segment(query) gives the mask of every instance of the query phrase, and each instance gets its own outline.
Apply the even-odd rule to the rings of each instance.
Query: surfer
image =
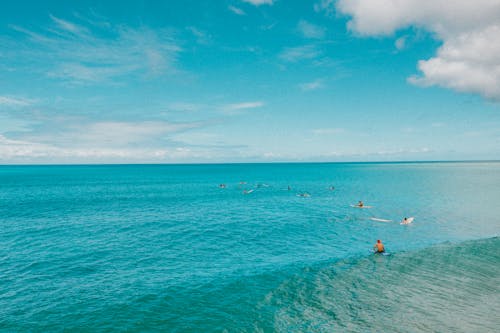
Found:
[[[385,250],[384,246],[379,239],[378,241],[377,239],[377,242],[374,246],[374,252],[377,253],[381,253],[385,252]]]
[[[359,207],[363,207],[364,205],[365,204],[361,201],[359,201],[357,205]]]
[[[405,217],[401,222],[400,224],[402,225],[406,225],[412,223],[414,219],[414,217]]]

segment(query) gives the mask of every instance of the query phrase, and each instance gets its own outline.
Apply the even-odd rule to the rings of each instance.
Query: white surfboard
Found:
[[[411,224],[413,222],[414,218],[415,217],[408,217],[410,218],[406,218],[406,220],[403,219],[400,224],[402,225]]]
[[[357,205],[349,205],[354,208],[367,209],[371,208],[374,206],[369,206],[365,205],[361,206]]]
[[[392,222],[392,220],[378,218],[372,217],[370,219],[374,221],[383,222]]]

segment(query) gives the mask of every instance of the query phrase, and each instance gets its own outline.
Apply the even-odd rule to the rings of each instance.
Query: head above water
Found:
[[[379,240],[377,240],[377,243],[381,243],[381,241]]]

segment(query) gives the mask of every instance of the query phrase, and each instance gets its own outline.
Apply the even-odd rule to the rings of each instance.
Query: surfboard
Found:
[[[387,252],[377,252],[372,250],[371,252],[375,255],[377,255],[390,256],[391,254]]]
[[[371,217],[370,219],[374,221],[383,222],[392,222],[392,220],[383,219],[379,218]]]
[[[357,205],[349,205],[354,208],[367,209],[371,208],[374,206],[370,206],[364,205],[361,207]]]
[[[413,222],[414,218],[415,217],[408,217],[406,221],[403,219],[400,224],[402,225],[411,224]]]

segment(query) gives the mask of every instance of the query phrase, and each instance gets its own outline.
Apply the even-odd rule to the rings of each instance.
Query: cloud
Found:
[[[307,38],[317,39],[321,39],[325,37],[325,33],[326,29],[322,27],[315,25],[304,20],[300,20],[298,24],[297,28],[302,35]]]
[[[254,101],[252,102],[246,102],[230,104],[226,105],[222,107],[222,111],[226,114],[238,114],[245,110],[257,108],[264,106],[264,103],[260,101]]]
[[[49,162],[56,160],[66,159],[71,162],[93,160],[113,160],[117,159],[143,161],[170,158],[182,158],[188,155],[181,143],[173,144],[168,138],[173,135],[204,126],[199,122],[176,123],[160,121],[124,122],[110,121],[81,124],[64,124],[63,128],[52,128],[44,132],[41,128],[35,133],[29,131],[20,133],[21,138],[12,139],[0,134],[0,161],[12,161],[20,158],[26,161],[32,161],[38,159],[44,159]]]
[[[437,85],[453,89],[460,92],[470,92],[480,94],[487,98],[500,101],[500,25],[498,26],[493,26],[481,31],[464,34],[448,39],[438,51],[437,56],[428,60],[419,60],[418,67],[423,76],[413,76],[409,78],[409,82],[419,85],[426,86]]]
[[[430,31],[439,39],[444,42],[438,50],[436,56],[426,60],[420,60],[418,64],[421,75],[409,77],[409,82],[423,86],[430,86],[435,85],[453,89],[460,92],[476,93],[493,100],[500,101],[500,31],[500,0],[478,0],[474,1],[462,0],[452,2],[445,0],[428,1],[412,0],[341,0],[337,2],[325,0],[318,3],[315,9],[330,12],[334,6],[340,13],[352,16],[347,28],[362,36],[373,36],[392,35],[395,31],[412,26]]]
[[[316,80],[311,82],[303,83],[299,85],[300,89],[304,91],[310,91],[319,89],[323,87],[324,87],[323,80],[319,79]]]
[[[69,162],[80,161],[85,162],[120,161],[160,161],[168,158],[173,159],[181,158],[187,154],[182,148],[167,149],[135,148],[112,148],[100,147],[96,148],[90,147],[59,147],[54,145],[18,140],[11,140],[0,134],[0,161],[7,162],[23,162],[44,161],[49,163],[53,163],[57,161],[65,161]]]
[[[337,0],[319,0],[319,1],[315,3],[313,7],[316,12],[323,12],[327,14],[328,15],[333,15],[335,12],[335,1]]]
[[[101,144],[108,146],[126,146],[143,142],[147,142],[162,136],[173,133],[192,128],[197,127],[197,123],[172,123],[160,121],[145,121],[141,122],[101,122],[93,123],[83,127],[72,133],[73,139],[83,144],[90,144],[93,146],[98,146]]]
[[[399,51],[403,50],[406,46],[406,41],[407,37],[406,36],[402,36],[396,40],[394,46],[395,44],[396,49]]]
[[[35,101],[23,98],[18,98],[6,96],[0,96],[0,106],[15,107],[22,107],[32,105]]]
[[[187,27],[186,29],[189,31],[196,37],[197,43],[203,45],[207,45],[211,43],[211,36],[205,32],[202,31],[195,27],[191,26]]]
[[[241,0],[244,2],[251,4],[255,6],[266,5],[271,5],[273,4],[275,0]]]
[[[83,33],[88,33],[87,29],[83,27],[65,20],[56,17],[52,15],[50,15],[50,17],[55,24],[62,30],[75,34],[80,35]]]
[[[320,129],[315,129],[312,131],[314,135],[334,135],[338,134],[345,133],[345,129],[341,128],[318,128]]]
[[[279,54],[279,58],[285,61],[295,63],[304,60],[310,60],[318,57],[321,53],[316,46],[312,45],[304,45],[306,46],[292,47],[286,48]]]
[[[246,13],[241,9],[231,5],[229,6],[228,7],[229,10],[237,15],[243,16],[241,15],[246,15]]]
[[[85,26],[61,19],[51,15],[53,26],[36,32],[17,26],[10,26],[21,35],[15,40],[10,40],[9,44],[17,51],[6,54],[14,59],[22,59],[24,63],[30,64],[30,71],[33,67],[51,77],[74,83],[85,83],[108,82],[126,76],[136,76],[149,77],[175,72],[175,67],[178,55],[181,50],[171,32],[165,29],[150,29],[144,26],[139,28],[133,28],[122,25],[94,25],[89,21],[84,21]]]
[[[194,112],[198,111],[204,107],[203,105],[199,104],[184,102],[174,102],[176,103],[172,103],[167,106],[168,110],[182,112]]]

